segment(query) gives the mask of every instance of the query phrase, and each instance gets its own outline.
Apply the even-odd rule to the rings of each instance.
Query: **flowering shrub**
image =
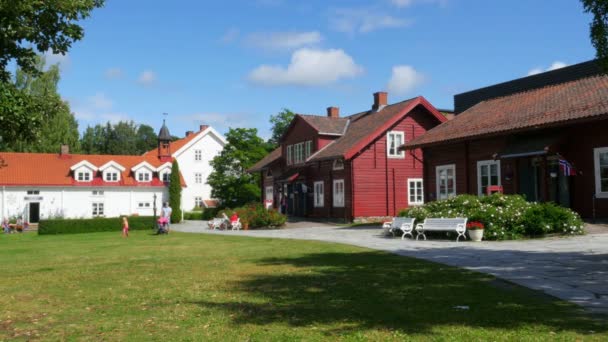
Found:
[[[272,227],[280,227],[284,225],[288,217],[278,212],[275,208],[267,209],[260,203],[254,203],[245,206],[233,209],[228,209],[222,210],[219,214],[220,218],[224,212],[229,218],[235,211],[239,217],[242,224],[248,224],[249,228]]]
[[[483,230],[484,228],[484,227],[483,223],[476,221],[472,222],[467,223],[466,228],[469,230]]]
[[[496,194],[489,196],[480,197],[472,195],[461,195],[445,200],[430,202],[422,206],[405,209],[400,212],[399,216],[415,217],[417,222],[423,222],[425,218],[467,217],[470,222],[481,222],[485,227],[484,238],[488,240],[500,240],[517,239],[527,236],[538,236],[548,234],[583,234],[583,223],[578,214],[569,209],[558,206],[552,203],[545,203],[527,202],[521,195],[509,195]]]

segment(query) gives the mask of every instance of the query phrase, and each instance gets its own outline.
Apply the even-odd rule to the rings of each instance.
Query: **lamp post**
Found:
[[[153,224],[152,229],[156,228],[155,227],[156,217],[156,213],[157,209],[156,202],[157,197],[156,193],[154,193],[153,198]]]

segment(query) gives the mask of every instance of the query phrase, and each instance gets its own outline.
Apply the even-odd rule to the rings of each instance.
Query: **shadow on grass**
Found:
[[[586,334],[591,330],[597,333],[607,331],[606,321],[592,319],[573,305],[558,301],[531,290],[517,286],[495,286],[496,280],[490,276],[423,261],[377,252],[356,253],[320,253],[291,258],[268,258],[252,261],[259,265],[271,267],[270,274],[258,274],[232,284],[234,289],[243,299],[223,302],[201,301],[193,303],[205,308],[226,311],[236,324],[260,324],[283,323],[295,327],[323,324],[335,333],[373,329],[389,329],[406,333],[429,334],[435,326],[448,326],[507,329],[528,328],[552,331],[568,331]]]

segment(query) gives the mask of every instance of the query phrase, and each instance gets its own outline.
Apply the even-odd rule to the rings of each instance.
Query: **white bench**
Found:
[[[406,217],[394,217],[392,222],[385,222],[383,225],[383,229],[387,230],[395,237],[395,231],[399,230],[403,232],[402,238],[403,240],[406,235],[410,235],[412,239],[413,237],[412,230],[413,232],[414,224],[415,219]]]
[[[426,240],[425,232],[430,231],[454,231],[458,234],[457,239],[457,243],[460,237],[465,238],[467,218],[426,218],[423,224],[419,224],[415,227],[417,234],[416,239],[417,241],[421,234],[424,238]]]

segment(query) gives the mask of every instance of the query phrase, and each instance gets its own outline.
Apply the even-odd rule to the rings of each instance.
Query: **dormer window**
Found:
[[[79,182],[89,182],[93,180],[94,174],[98,169],[96,166],[85,160],[83,160],[70,167],[70,170],[73,171],[74,179]]]
[[[153,172],[158,172],[159,170],[158,169],[147,162],[143,161],[130,169],[134,172],[135,179],[139,182],[149,182],[152,180],[152,176]]]
[[[141,171],[137,173],[137,180],[140,182],[149,182],[151,178],[151,176],[149,172],[143,171]]]
[[[125,168],[121,165],[113,161],[109,161],[109,162],[100,167],[99,170],[102,171],[103,180],[106,182],[116,182],[120,181],[121,176],[121,172],[125,171]]]
[[[80,181],[90,181],[91,177],[91,172],[83,170],[84,171],[81,171],[77,172],[77,180]]]
[[[107,182],[117,182],[118,180],[118,172],[115,172],[108,171],[104,172],[104,180]]]
[[[163,182],[169,182],[170,180],[170,171],[166,171],[161,173],[161,178]]]
[[[170,177],[172,164],[168,162],[158,167],[156,170],[158,173],[159,177],[162,181],[166,183],[170,182]]]

